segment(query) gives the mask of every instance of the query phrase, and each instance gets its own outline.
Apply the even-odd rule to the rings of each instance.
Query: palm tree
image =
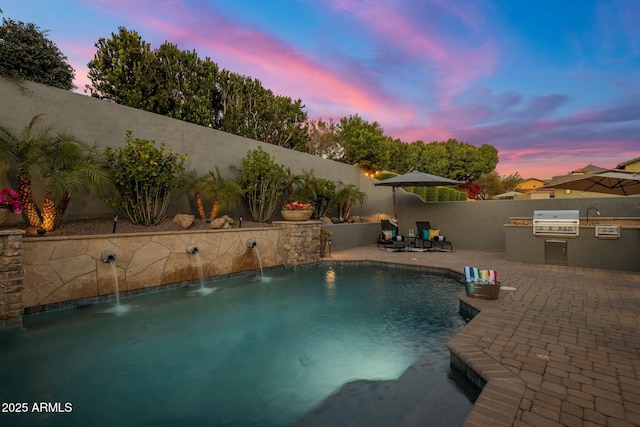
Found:
[[[31,188],[31,178],[30,169],[34,166],[35,160],[35,152],[40,143],[44,130],[41,124],[42,115],[36,115],[31,120],[23,129],[19,135],[15,135],[5,128],[0,126],[0,150],[3,154],[0,158],[0,173],[5,174],[13,172],[17,175],[18,183],[18,191],[20,195],[22,205],[23,213],[27,220],[33,227],[41,227],[41,219],[39,210],[33,200]]]
[[[102,167],[95,148],[80,141],[73,135],[65,131],[55,131],[52,127],[42,125],[42,115],[36,115],[25,127],[19,136],[15,136],[5,128],[0,127],[0,149],[7,154],[0,162],[0,173],[16,172],[18,179],[18,190],[21,196],[24,215],[31,226],[49,231],[60,225],[61,219],[69,205],[73,194],[85,191],[93,192],[102,188],[110,182],[107,172]],[[34,200],[32,192],[32,179],[34,175],[44,184],[44,198],[41,209]]]
[[[349,219],[351,210],[356,203],[358,203],[362,206],[367,200],[367,194],[359,189],[356,185],[352,184],[345,185],[342,181],[338,181],[338,190],[336,196],[339,216],[346,221]]]
[[[207,186],[207,176],[198,175],[198,173],[196,170],[191,170],[186,176],[184,186],[187,191],[194,191],[194,200],[196,208],[201,220],[206,220],[206,216],[203,203],[202,196],[203,191],[205,191]]]
[[[286,167],[285,166],[286,181],[287,197],[287,201],[293,201],[293,196],[295,192],[295,188],[297,188],[303,185],[304,181],[302,176],[293,173],[290,168]]]
[[[303,171],[303,174],[301,178],[303,183],[299,190],[299,191],[304,201],[309,200],[314,206],[314,219],[320,219],[325,216],[334,208],[336,201],[336,186],[334,182],[330,180],[316,177],[312,171]]]
[[[210,219],[213,220],[217,218],[219,212],[232,209],[238,204],[242,197],[243,193],[241,187],[233,180],[222,177],[217,166],[215,172],[209,170],[209,174],[206,178],[206,190],[212,197],[212,207],[210,215]]]
[[[47,133],[47,138],[43,139],[44,144],[37,149],[37,163],[34,168],[38,171],[45,188],[44,200],[41,212],[42,222],[42,228],[48,231],[60,226],[63,217],[71,201],[73,194],[78,194],[84,192],[95,192],[104,188],[111,182],[108,173],[101,163],[95,146],[90,146],[80,141],[72,134],[64,130]]]

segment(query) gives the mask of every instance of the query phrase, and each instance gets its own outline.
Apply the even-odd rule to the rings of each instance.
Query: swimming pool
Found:
[[[0,424],[22,425],[132,425],[285,426],[304,418],[307,424],[318,417],[311,411],[323,402],[348,401],[350,387],[360,387],[358,400],[362,403],[362,380],[371,389],[396,384],[403,378],[411,384],[410,396],[441,395],[455,407],[451,425],[461,425],[474,399],[452,379],[445,344],[464,325],[455,295],[462,289],[456,281],[418,271],[366,265],[324,265],[307,269],[268,271],[269,281],[258,281],[248,276],[207,283],[218,290],[205,296],[193,296],[184,288],[125,300],[139,308],[120,316],[104,313],[106,304],[24,317],[25,330],[0,333],[0,402],[26,403],[27,414],[0,413]],[[411,381],[407,367],[420,369],[420,384]],[[34,411],[40,403],[45,401],[44,412]],[[381,395],[371,395],[373,406]]]

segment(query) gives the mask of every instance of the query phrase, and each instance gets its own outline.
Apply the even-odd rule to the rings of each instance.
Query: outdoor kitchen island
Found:
[[[640,271],[640,217],[629,218],[609,217],[594,217],[587,219],[578,216],[578,211],[559,210],[535,211],[533,217],[512,217],[509,224],[505,224],[506,244],[506,259],[510,261],[622,270]]]

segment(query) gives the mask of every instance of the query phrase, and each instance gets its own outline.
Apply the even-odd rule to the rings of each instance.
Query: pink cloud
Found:
[[[376,34],[378,39],[391,43],[394,48],[419,62],[426,73],[433,73],[435,77],[435,89],[440,95],[440,106],[450,107],[452,98],[470,85],[474,80],[489,75],[495,70],[498,53],[495,44],[489,41],[481,41],[472,46],[454,38],[445,38],[441,36],[438,23],[433,20],[425,22],[418,22],[408,13],[400,13],[393,1],[381,1],[363,7],[359,2],[338,1],[332,3],[334,8],[343,10],[362,22],[368,29]],[[444,14],[454,18],[476,33],[476,41],[482,37],[477,31],[477,22],[483,19],[473,6],[462,9],[445,2],[437,1],[427,7],[434,9],[440,9]]]

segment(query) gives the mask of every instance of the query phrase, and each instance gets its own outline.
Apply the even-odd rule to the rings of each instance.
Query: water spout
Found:
[[[106,251],[101,254],[101,261],[105,263],[114,263],[117,259],[117,257],[115,253],[111,251]]]
[[[246,241],[247,247],[247,248],[252,249],[254,253],[258,263],[260,271],[260,280],[264,282],[269,280],[264,277],[264,275],[260,254],[257,245],[257,243],[255,239],[250,239]]]
[[[104,311],[104,312],[109,313],[113,313],[117,315],[121,315],[129,311],[133,307],[126,305],[121,305],[120,300],[118,277],[116,265],[116,261],[117,257],[115,253],[111,251],[106,251],[102,253],[100,258],[102,262],[110,264],[114,289],[115,301],[115,306],[111,308]]]
[[[188,245],[186,249],[187,253],[193,256],[197,268],[200,285],[199,289],[189,294],[207,295],[216,290],[218,288],[209,288],[205,286],[204,276],[201,257],[200,255],[198,246],[194,245]]]

